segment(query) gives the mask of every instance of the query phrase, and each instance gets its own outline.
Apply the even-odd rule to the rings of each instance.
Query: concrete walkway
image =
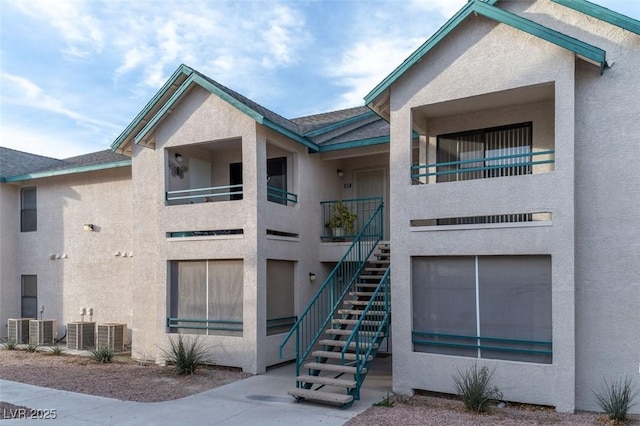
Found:
[[[133,402],[44,388],[15,382],[0,380],[0,400],[34,409],[57,410],[56,420],[39,420],[37,424],[55,423],[59,425],[294,425],[341,425],[381,400],[391,392],[391,357],[376,359],[361,391],[361,399],[347,410],[307,402],[295,403],[292,397],[287,395],[287,391],[294,386],[295,368],[292,364],[270,370],[265,374],[255,376],[198,394],[172,401],[151,403]],[[34,420],[0,420],[1,425],[15,425]]]

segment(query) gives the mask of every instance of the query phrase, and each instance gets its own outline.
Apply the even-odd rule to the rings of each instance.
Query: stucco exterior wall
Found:
[[[0,183],[0,302],[0,339],[7,337],[7,319],[21,316],[20,299],[21,295],[20,278],[18,271],[18,255],[17,251],[20,228],[20,195],[19,186],[10,184]]]
[[[445,392],[453,392],[452,375],[468,366],[474,359],[412,352],[411,333],[412,327],[411,256],[531,254],[548,254],[552,256],[553,365],[481,360],[481,364],[496,368],[495,381],[502,390],[506,399],[552,405],[562,412],[575,409],[574,318],[574,228],[573,187],[574,93],[574,56],[563,49],[481,17],[472,17],[391,87],[391,237],[394,262],[391,281],[393,287],[394,391],[406,394],[417,388]],[[555,149],[555,171],[551,173],[426,185],[411,185],[409,174],[411,159],[412,108],[539,84],[554,83],[555,97],[552,111],[553,125],[545,124],[542,128],[553,129]],[[530,212],[550,211],[554,221],[552,227],[487,229],[450,231],[413,232],[408,225],[411,220]],[[489,127],[498,120],[507,120],[509,115],[490,117],[485,113],[464,113],[455,119],[460,130],[476,128],[484,121]],[[454,128],[444,118],[427,122],[427,134]],[[549,111],[529,105],[520,110],[521,117],[541,115],[549,118]]]
[[[19,217],[19,190],[3,191],[3,196],[18,219],[3,218],[3,231],[8,237],[6,242],[3,235],[2,250],[14,251],[2,259],[8,264],[3,280],[3,291],[11,296],[2,302],[11,316],[19,315],[20,309],[21,275],[37,275],[37,307],[44,306],[43,318],[58,320],[58,337],[63,338],[67,323],[82,320],[79,312],[81,308],[93,308],[93,316],[85,315],[84,321],[92,320],[99,323],[114,322],[131,325],[132,293],[132,263],[134,255],[131,236],[131,172],[129,167],[100,171],[24,181],[22,187],[35,186],[37,191],[37,231],[21,233]],[[84,231],[84,224],[94,224],[94,232]],[[127,256],[115,256],[116,252],[127,253]],[[1,319],[6,325],[6,316]]]

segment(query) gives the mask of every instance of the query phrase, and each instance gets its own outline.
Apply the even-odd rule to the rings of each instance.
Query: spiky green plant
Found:
[[[17,342],[14,340],[7,340],[5,344],[5,348],[8,350],[16,350],[17,348]]]
[[[373,404],[373,406],[378,407],[383,407],[390,408],[394,406],[394,402],[390,397],[389,393],[387,393],[386,397],[385,397],[380,401],[376,403]]]
[[[609,381],[604,377],[599,392],[592,391],[595,395],[598,404],[603,411],[608,415],[609,419],[619,422],[624,422],[627,418],[628,411],[635,405],[634,400],[640,393],[640,389],[638,389],[633,381],[630,377],[620,378]]]
[[[96,361],[100,363],[109,363],[112,361],[114,353],[110,348],[105,346],[98,348],[96,348],[90,351],[92,358]]]
[[[63,348],[58,344],[55,345],[50,347],[51,351],[50,350],[51,355],[58,356],[62,355],[63,353]]]
[[[463,402],[466,409],[470,411],[479,412],[485,412],[488,404],[491,400],[498,400],[502,398],[502,394],[497,386],[491,386],[491,379],[494,372],[489,370],[485,365],[479,369],[477,363],[468,369],[463,371],[457,370],[457,374],[453,377],[455,390]]]
[[[29,352],[33,353],[37,351],[38,345],[38,344],[29,342],[31,343],[26,344],[24,348],[27,352]]]
[[[188,339],[179,334],[177,339],[169,339],[170,345],[169,349],[161,349],[164,355],[165,361],[169,364],[173,365],[178,374],[184,375],[189,374],[194,374],[198,367],[204,365],[208,357],[209,352],[208,348],[204,345],[204,341],[198,338]]]

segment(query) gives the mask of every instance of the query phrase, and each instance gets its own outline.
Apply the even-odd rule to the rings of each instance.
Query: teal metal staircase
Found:
[[[382,214],[382,202],[378,207],[302,314],[280,345],[280,355],[283,359],[283,349],[291,339],[295,338],[296,388],[287,392],[299,401],[310,400],[348,407],[360,398],[360,389],[384,338],[388,336],[390,321],[390,248],[388,243],[381,243],[383,223]]]

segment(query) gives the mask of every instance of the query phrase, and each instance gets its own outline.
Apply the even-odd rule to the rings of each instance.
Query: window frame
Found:
[[[20,228],[21,232],[33,232],[37,231],[37,190],[35,186],[26,187],[20,188]],[[33,207],[24,199],[32,193],[33,199]]]

